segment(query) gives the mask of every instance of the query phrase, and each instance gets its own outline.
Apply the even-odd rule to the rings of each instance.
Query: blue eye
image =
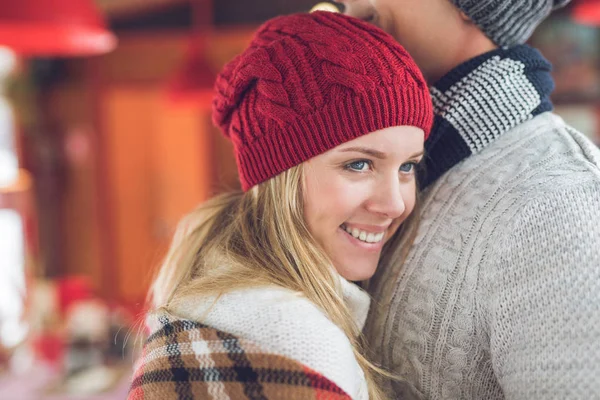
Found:
[[[371,162],[367,160],[360,160],[349,163],[344,167],[347,169],[353,171],[361,172],[365,172],[369,170],[371,166]]]
[[[407,162],[409,163],[402,164],[399,170],[403,173],[412,173],[416,169],[417,163],[413,162]]]

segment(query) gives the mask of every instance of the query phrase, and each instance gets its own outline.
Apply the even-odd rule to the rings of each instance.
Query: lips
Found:
[[[344,223],[340,227],[355,238],[363,242],[368,243],[379,243],[384,239],[385,235],[385,231],[375,232],[371,232],[353,227],[346,226]]]

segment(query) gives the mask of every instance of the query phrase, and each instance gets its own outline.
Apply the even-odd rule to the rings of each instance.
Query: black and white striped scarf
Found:
[[[425,164],[420,179],[421,188],[425,188],[457,164],[471,155],[477,153],[506,132],[541,113],[551,111],[553,107],[549,97],[554,88],[554,83],[550,74],[551,64],[535,49],[526,45],[520,45],[507,49],[498,49],[470,60],[452,70],[430,88],[434,105],[435,117],[434,125],[431,135],[426,144],[426,154]]]

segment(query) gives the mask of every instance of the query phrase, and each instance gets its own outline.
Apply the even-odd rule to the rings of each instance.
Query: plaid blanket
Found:
[[[327,378],[292,359],[267,352],[252,342],[196,322],[161,315],[156,317],[160,326],[146,341],[141,358],[136,365],[128,400],[165,400],[176,399],[181,400],[196,399],[219,400],[231,399],[270,400],[351,400],[350,396]]]

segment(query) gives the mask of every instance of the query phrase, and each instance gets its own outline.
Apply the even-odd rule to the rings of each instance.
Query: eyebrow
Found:
[[[340,149],[340,152],[358,152],[366,154],[374,157],[380,159],[384,159],[387,157],[385,153],[380,151],[365,147],[347,147],[349,148]],[[424,155],[424,150],[414,154],[408,158],[415,158],[420,157]]]

